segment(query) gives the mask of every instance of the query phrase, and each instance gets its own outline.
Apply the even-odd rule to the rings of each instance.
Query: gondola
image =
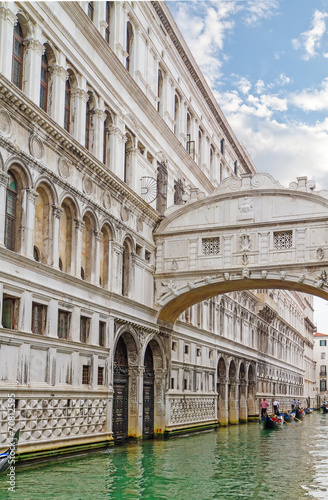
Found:
[[[305,418],[305,414],[303,410],[297,407],[295,410],[295,418],[299,420],[301,420]]]
[[[16,449],[17,444],[19,437],[19,428],[15,433],[11,445],[5,452],[0,454],[0,473],[5,471],[9,468],[11,460],[10,459],[10,454],[12,449]]]
[[[328,409],[326,405],[322,405],[321,408],[323,411],[323,413],[328,413]]]
[[[282,416],[285,422],[289,423],[293,421],[295,417],[294,416],[292,413],[283,413]]]
[[[267,415],[266,415],[263,420],[263,429],[277,429],[282,427],[283,425],[283,418],[278,416],[273,416],[273,418]]]

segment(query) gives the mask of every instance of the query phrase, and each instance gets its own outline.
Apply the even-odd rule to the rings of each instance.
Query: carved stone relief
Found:
[[[29,146],[30,154],[36,158],[37,159],[42,159],[44,155],[44,146],[42,140],[37,135],[33,134],[31,134],[29,142]]]

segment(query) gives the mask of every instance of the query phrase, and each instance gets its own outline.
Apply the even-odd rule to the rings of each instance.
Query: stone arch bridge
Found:
[[[191,305],[216,295],[237,290],[256,289],[285,289],[308,293],[328,299],[328,190],[315,191],[315,183],[302,176],[285,188],[268,174],[243,174],[241,178],[227,177],[210,196],[206,197],[196,189],[192,191],[189,201],[183,207],[172,207],[154,233],[157,249],[155,281],[159,323],[172,325],[180,314]]]

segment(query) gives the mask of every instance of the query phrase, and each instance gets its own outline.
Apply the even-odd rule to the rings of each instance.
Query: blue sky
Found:
[[[223,111],[240,142],[246,147],[254,162],[258,171],[267,172],[287,187],[296,177],[305,175],[315,180],[318,189],[328,189],[328,0],[235,0],[189,1],[168,1],[167,4],[179,28],[215,95]],[[317,299],[315,319],[321,332],[328,333],[328,303]]]

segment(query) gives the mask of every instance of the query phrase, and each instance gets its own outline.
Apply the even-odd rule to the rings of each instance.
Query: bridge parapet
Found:
[[[156,271],[155,275],[157,304],[161,311],[158,317],[170,321],[190,305],[211,296],[238,289],[273,288],[291,289],[328,297],[328,190],[316,192],[314,182],[301,177],[287,188],[283,187],[268,174],[257,174],[253,176],[246,174],[241,179],[233,177],[225,179],[215,191],[206,198],[194,191],[189,202],[173,211],[162,221],[154,235],[157,247]],[[171,314],[162,313],[170,308]]]

